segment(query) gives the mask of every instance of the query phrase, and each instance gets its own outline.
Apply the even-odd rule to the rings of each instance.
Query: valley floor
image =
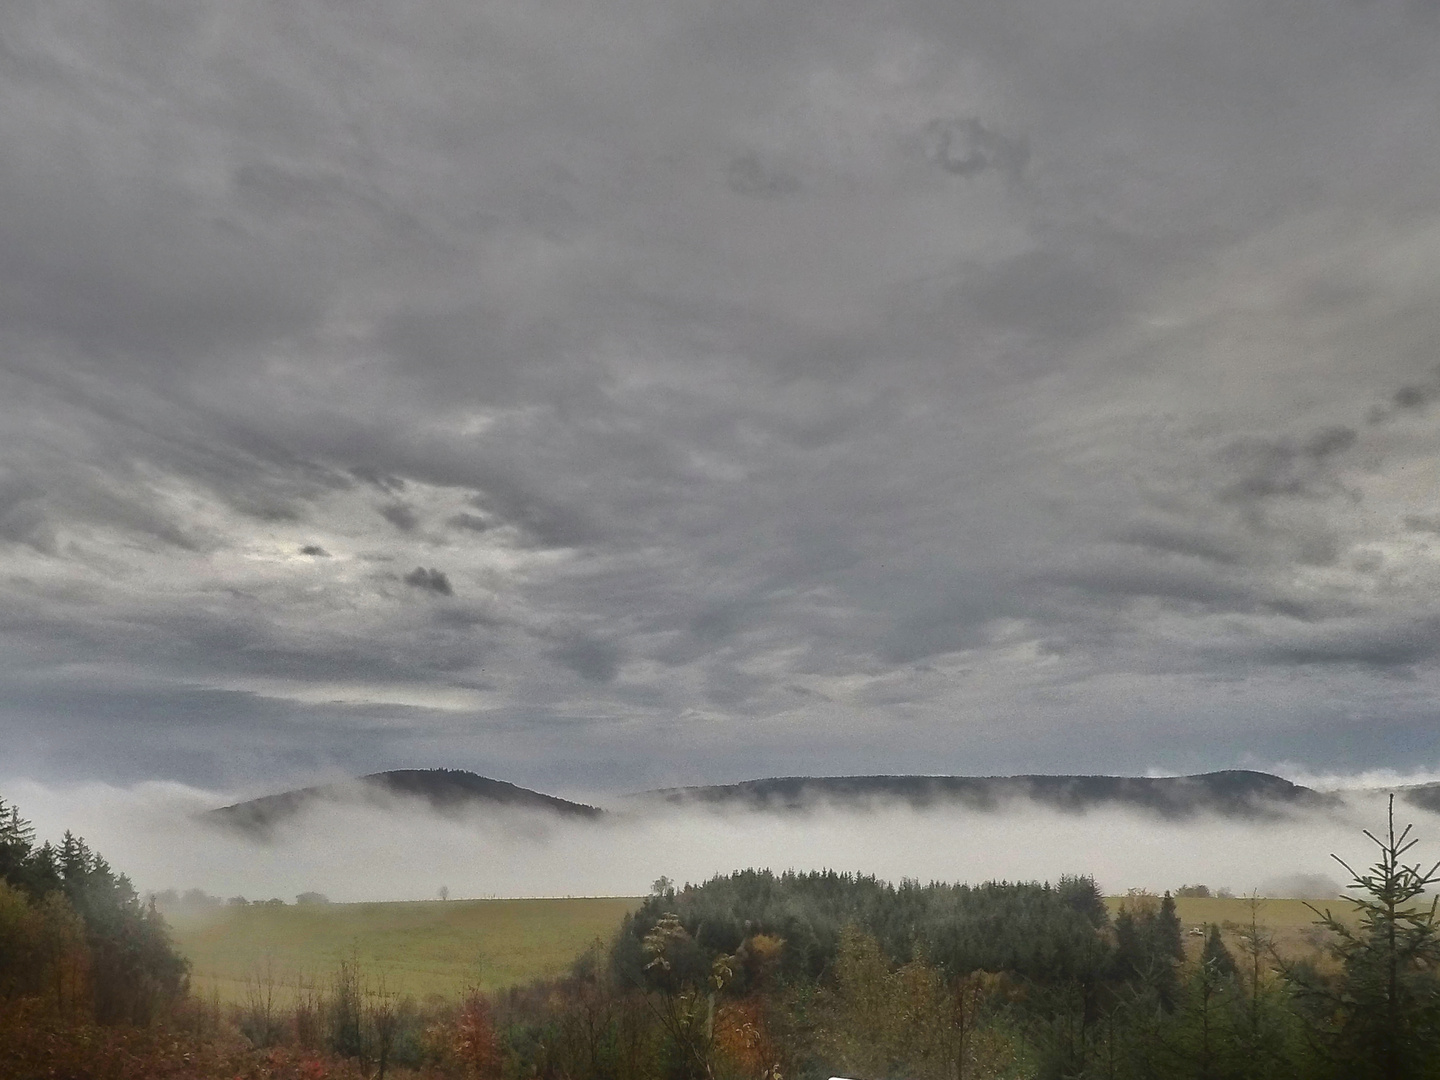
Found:
[[[388,991],[423,999],[434,994],[454,999],[469,987],[491,991],[559,974],[596,939],[608,944],[626,914],[638,907],[639,898],[591,898],[481,900],[230,907],[201,913],[168,915],[178,950],[192,963],[192,987],[201,999],[241,1004],[260,984],[269,984],[280,1001],[292,996],[298,983],[326,982],[342,960],[355,960],[368,980],[383,980]],[[1272,931],[1278,951],[1288,959],[1319,958],[1319,940],[1314,931],[1314,912],[1298,899],[1262,899],[1255,912],[1258,923]],[[1176,910],[1187,929],[1220,924],[1229,947],[1238,951],[1238,931],[1251,921],[1250,901],[1245,898],[1180,898]],[[1187,934],[1187,950],[1198,956],[1203,938]],[[1112,897],[1106,901],[1113,914],[1126,898]],[[1346,906],[1338,902],[1331,905],[1337,912]]]
[[[468,987],[490,991],[561,973],[597,938],[608,945],[626,914],[638,907],[638,898],[586,898],[481,900],[225,907],[196,914],[167,914],[178,950],[192,963],[192,989],[199,998],[239,1004],[260,984],[270,984],[281,1001],[293,995],[297,982],[326,983],[342,960],[354,960],[369,981],[383,980],[387,991],[424,999],[432,994],[457,999]]]

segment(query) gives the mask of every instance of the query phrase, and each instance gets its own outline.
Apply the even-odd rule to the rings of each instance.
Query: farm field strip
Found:
[[[597,939],[608,943],[625,915],[638,906],[638,898],[601,898],[445,901],[232,907],[196,914],[174,914],[169,917],[178,950],[192,963],[192,986],[199,995],[241,1002],[259,980],[273,984],[278,996],[293,995],[298,981],[326,984],[342,960],[354,960],[372,984],[383,979],[386,990],[417,996],[453,995],[471,986],[492,990],[559,973]]]

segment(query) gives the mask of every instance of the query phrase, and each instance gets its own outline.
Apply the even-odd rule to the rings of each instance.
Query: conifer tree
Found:
[[[1167,1013],[1173,1011],[1178,1000],[1180,985],[1177,966],[1184,959],[1183,936],[1173,897],[1166,891],[1157,910],[1153,907],[1134,911],[1124,907],[1115,920],[1116,948],[1114,962],[1117,976],[1123,981],[1139,983],[1153,990],[1162,1009]]]
[[[1156,921],[1157,944],[1163,953],[1178,962],[1185,959],[1182,924],[1179,919],[1174,898],[1168,890],[1163,895]]]
[[[1237,966],[1233,956],[1223,941],[1219,926],[1212,923],[1209,928],[1208,934],[1202,951],[1201,964],[1214,972],[1218,976],[1232,978],[1237,974]]]
[[[1419,1080],[1440,1075],[1440,924],[1436,900],[1421,902],[1426,889],[1440,881],[1440,862],[1427,869],[1402,861],[1418,842],[1409,824],[1397,835],[1391,794],[1385,838],[1364,832],[1380,851],[1376,862],[1363,873],[1334,856],[1353,878],[1346,887],[1357,894],[1348,898],[1359,924],[1314,908],[1320,925],[1332,935],[1331,953],[1343,966],[1338,982],[1330,986],[1312,978],[1302,983],[1302,991],[1325,1004],[1323,1029],[1340,1075],[1360,1080]]]
[[[32,852],[35,833],[30,823],[19,816],[18,808],[12,805],[7,806],[4,800],[0,798],[0,877],[14,883]]]

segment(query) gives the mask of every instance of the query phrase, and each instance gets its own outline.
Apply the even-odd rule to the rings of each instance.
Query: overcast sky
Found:
[[[602,791],[791,773],[1417,768],[1440,761],[1440,6],[1431,0],[910,0],[764,3],[745,0],[6,0],[0,22],[0,776],[267,788],[317,774],[447,764],[554,791]]]

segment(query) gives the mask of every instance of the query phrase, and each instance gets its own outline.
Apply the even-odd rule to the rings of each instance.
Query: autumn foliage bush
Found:
[[[453,1019],[434,1024],[427,1033],[437,1063],[454,1074],[475,1080],[497,1080],[502,1074],[502,1057],[491,1006],[486,996],[477,990],[471,990],[464,998]]]

